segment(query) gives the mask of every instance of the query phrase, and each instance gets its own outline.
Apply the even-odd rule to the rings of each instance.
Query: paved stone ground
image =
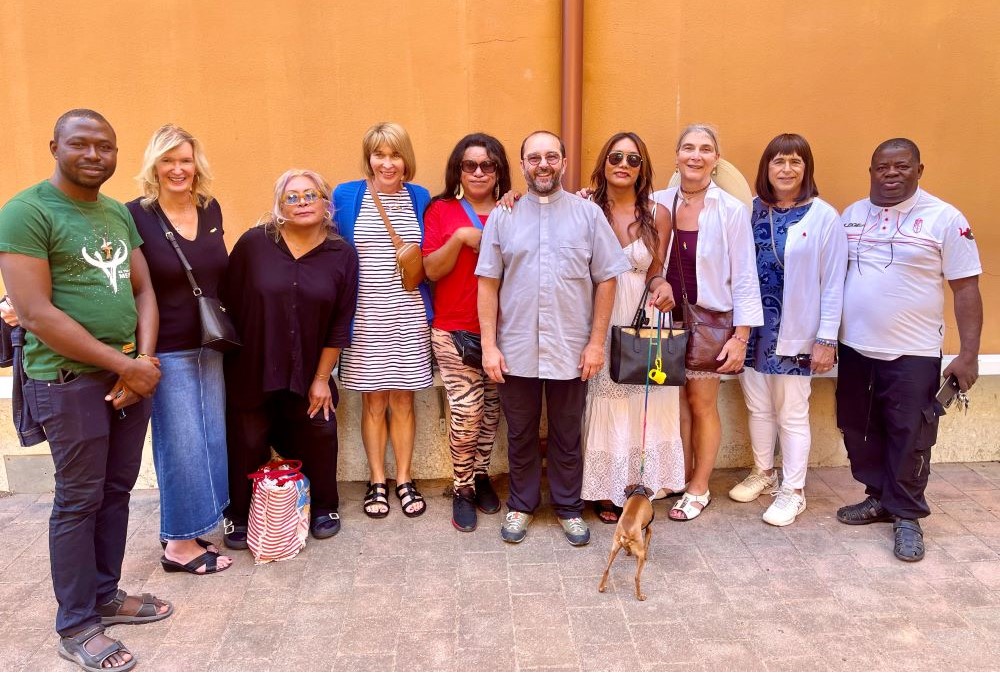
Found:
[[[696,522],[669,522],[664,501],[657,502],[651,557],[643,577],[649,600],[638,603],[633,594],[634,560],[619,556],[607,594],[596,592],[614,530],[588,514],[594,537],[588,548],[570,548],[549,510],[534,521],[522,545],[506,545],[498,539],[499,515],[481,517],[478,531],[461,535],[450,526],[450,501],[440,497],[445,482],[420,482],[431,503],[428,515],[414,520],[403,518],[397,500],[387,520],[371,521],[361,514],[362,483],[343,484],[344,531],[332,540],[313,542],[293,561],[255,567],[246,552],[237,553],[234,568],[209,578],[163,573],[159,566],[157,491],[136,491],[122,587],[153,592],[175,602],[176,614],[157,624],[111,628],[139,658],[139,670],[996,670],[1000,663],[1000,463],[934,465],[928,494],[935,513],[925,521],[927,556],[921,564],[903,564],[892,557],[890,524],[848,528],[833,518],[836,507],[862,498],[846,467],[810,470],[808,510],[791,526],[780,530],[760,522],[769,497],[745,506],[729,501],[724,493],[743,473],[720,469],[711,483],[716,500]],[[56,656],[46,532],[51,496],[0,497],[0,668],[11,670],[79,670]]]

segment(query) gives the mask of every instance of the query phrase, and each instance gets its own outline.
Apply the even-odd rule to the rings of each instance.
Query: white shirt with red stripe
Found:
[[[888,361],[904,355],[937,357],[941,354],[944,330],[944,299],[943,280],[954,280],[980,275],[982,271],[978,250],[968,221],[955,207],[919,188],[912,197],[894,206],[879,207],[866,198],[849,206],[840,217],[849,239],[849,260],[845,288],[840,341],[868,357]]]

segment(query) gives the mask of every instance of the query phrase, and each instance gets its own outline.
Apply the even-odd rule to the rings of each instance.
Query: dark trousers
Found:
[[[337,470],[338,446],[336,414],[331,413],[329,421],[325,420],[321,411],[310,419],[307,414],[309,403],[307,399],[287,390],[269,394],[261,406],[249,409],[227,408],[227,428],[230,506],[226,508],[226,516],[240,522],[246,522],[249,513],[252,484],[247,475],[256,471],[270,459],[270,447],[274,448],[283,458],[302,461],[302,471],[310,481],[311,514],[313,518],[339,510],[339,496],[336,478]],[[338,396],[334,388],[334,402]]]
[[[505,375],[505,383],[497,385],[508,430],[508,455],[510,475],[510,493],[507,503],[509,509],[521,512],[533,513],[540,504],[542,475],[539,436],[543,391],[546,405],[548,425],[547,458],[547,472],[553,506],[559,518],[570,518],[580,516],[583,510],[581,495],[583,471],[583,460],[581,439],[587,389],[587,383],[579,379],[559,380],[528,378]]]
[[[65,384],[29,379],[25,388],[25,397],[33,415],[43,426],[49,442],[55,469],[55,493],[49,528],[50,563],[54,591],[58,604],[56,628],[60,635],[71,635],[101,620],[95,608],[113,598],[118,588],[126,541],[130,494],[139,473],[143,444],[150,417],[151,403],[148,399],[124,408],[124,418],[103,399],[118,378],[115,373],[104,371],[80,375]]]
[[[890,362],[869,358],[840,343],[838,381],[836,393],[838,426],[842,430],[854,478],[866,486],[866,493],[879,499],[888,512],[898,517],[914,519],[928,516],[930,511],[924,496],[930,470],[931,448],[936,441],[939,415],[943,410],[934,397],[940,382],[941,357],[902,356]]]

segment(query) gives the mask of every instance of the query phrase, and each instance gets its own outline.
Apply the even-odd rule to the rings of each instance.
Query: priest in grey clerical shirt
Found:
[[[529,191],[510,211],[496,209],[485,224],[476,272],[484,370],[497,383],[508,430],[510,494],[501,536],[506,542],[521,542],[540,500],[541,464],[539,429],[543,392],[548,418],[547,467],[552,504],[571,545],[587,545],[591,535],[582,518],[583,502],[581,497],[583,462],[581,438],[588,380],[604,365],[605,346],[618,275],[631,268],[600,207],[563,190],[560,181],[566,166],[565,147],[557,135],[542,130],[529,135],[521,145],[521,166]]]

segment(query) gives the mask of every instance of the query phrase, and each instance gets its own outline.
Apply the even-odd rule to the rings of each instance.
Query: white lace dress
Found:
[[[620,506],[625,503],[624,488],[628,485],[641,482],[655,493],[662,488],[672,491],[684,490],[684,463],[679,420],[679,389],[675,387],[650,387],[646,433],[646,452],[644,470],[640,480],[643,411],[645,386],[616,384],[609,377],[610,354],[606,351],[605,366],[589,383],[584,428],[584,469],[582,495],[583,500],[610,500]],[[625,247],[624,252],[634,268],[619,275],[611,325],[626,325],[631,322],[644,289],[646,273],[652,258],[643,242],[638,239]],[[655,309],[650,324],[655,324]],[[605,348],[610,349],[610,334]]]

